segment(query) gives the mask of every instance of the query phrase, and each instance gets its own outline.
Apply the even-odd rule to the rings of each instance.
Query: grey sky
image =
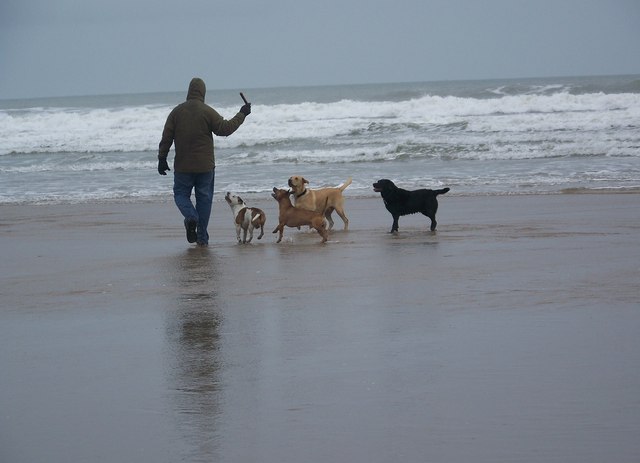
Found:
[[[209,88],[244,88],[382,82],[615,74],[640,74],[640,0],[265,0],[1,0],[0,5],[0,99],[32,97],[171,91],[183,91],[195,74],[205,79]]]

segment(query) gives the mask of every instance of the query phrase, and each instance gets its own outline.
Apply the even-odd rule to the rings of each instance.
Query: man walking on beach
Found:
[[[251,103],[246,103],[232,119],[226,120],[213,108],[205,104],[206,85],[201,78],[193,78],[190,83],[186,101],[175,107],[170,113],[166,121],[159,146],[158,163],[158,173],[164,176],[169,169],[167,158],[171,145],[175,142],[174,175],[174,200],[183,217],[188,242],[204,246],[208,245],[209,237],[207,229],[211,212],[214,189],[215,169],[215,159],[212,133],[219,136],[228,136],[235,132],[251,112]],[[191,200],[191,192],[195,190],[195,208]]]

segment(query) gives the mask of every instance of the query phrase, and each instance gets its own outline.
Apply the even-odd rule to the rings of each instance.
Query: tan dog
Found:
[[[253,232],[254,228],[260,228],[260,233],[257,239],[260,240],[264,233],[264,225],[266,221],[266,215],[261,209],[253,207],[248,207],[241,197],[227,192],[225,199],[229,205],[234,217],[234,221],[238,243],[250,243],[253,237]],[[242,240],[240,234],[241,229],[243,232]],[[247,233],[249,233],[249,238],[247,241]]]
[[[278,189],[274,187],[272,197],[279,203],[279,224],[272,233],[279,233],[277,243],[281,242],[283,235],[284,226],[293,227],[298,227],[306,225],[315,229],[322,237],[322,243],[326,242],[328,235],[323,215],[320,213],[299,208],[293,206],[289,197],[291,192],[287,190]]]
[[[334,209],[344,222],[344,230],[348,230],[349,221],[344,210],[344,198],[342,192],[353,182],[350,176],[346,182],[338,187],[332,187],[313,190],[304,186],[309,183],[303,176],[295,175],[288,179],[288,184],[293,191],[295,206],[300,208],[323,213],[329,224],[329,231],[333,228],[334,222],[331,216]]]

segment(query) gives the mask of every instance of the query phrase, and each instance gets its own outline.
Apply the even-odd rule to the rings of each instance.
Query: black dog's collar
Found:
[[[298,195],[296,195],[296,199],[297,198],[304,196],[307,192],[307,190],[305,187],[305,190],[301,193]]]

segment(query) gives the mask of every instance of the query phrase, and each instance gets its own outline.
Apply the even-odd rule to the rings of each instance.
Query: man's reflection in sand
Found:
[[[185,461],[215,461],[216,449],[216,422],[219,411],[219,396],[220,392],[219,375],[221,360],[219,341],[219,328],[222,323],[222,312],[217,302],[218,268],[215,254],[207,248],[190,248],[183,253],[168,261],[167,273],[177,291],[174,302],[176,307],[168,314],[166,332],[168,341],[168,391],[172,396],[173,412],[180,430],[189,446],[190,455],[185,455]]]

